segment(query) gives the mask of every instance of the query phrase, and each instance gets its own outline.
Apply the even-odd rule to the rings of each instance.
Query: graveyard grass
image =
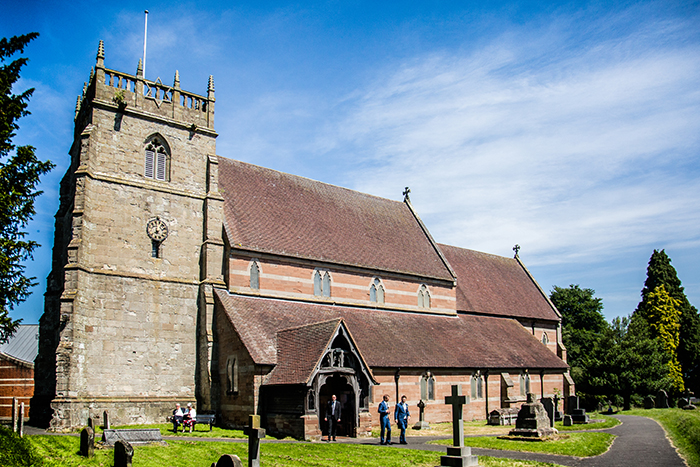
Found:
[[[173,433],[172,424],[167,424],[131,425],[110,426],[114,429],[143,429],[152,428],[159,429],[163,437],[171,437],[176,436],[180,437],[203,438],[225,438],[248,439],[243,430],[227,429],[221,428],[214,426],[210,432],[208,424],[196,424],[192,433],[187,432],[183,433],[181,426],[177,433]],[[101,437],[103,430],[99,425],[95,430],[97,437]]]
[[[637,409],[621,412],[620,415],[636,415],[651,418],[660,423],[677,449],[688,463],[689,467],[700,467],[700,410],[685,410],[674,408],[672,409]]]
[[[433,452],[377,446],[366,446],[350,444],[304,443],[262,443],[261,448],[261,465],[268,467],[286,467],[350,465],[361,467],[379,467],[402,466],[431,467],[439,464],[440,452]],[[247,443],[188,441],[170,440],[167,446],[134,446],[134,465],[141,467],[208,467],[223,454],[236,454],[247,465]],[[70,436],[54,436],[41,435],[28,437],[40,456],[44,458],[44,467],[95,467],[113,465],[113,450],[96,448],[94,457],[89,460],[78,455],[79,438]],[[552,464],[528,461],[520,461],[480,456],[479,461],[481,467],[553,467],[557,464]]]
[[[474,448],[481,448],[503,450],[532,452],[582,457],[589,457],[599,455],[607,451],[616,436],[603,432],[592,431],[590,432],[581,432],[563,433],[564,439],[540,441],[524,441],[501,439],[492,436],[482,437],[471,437],[465,438],[465,445]],[[453,440],[441,440],[432,442],[435,444],[451,445]]]

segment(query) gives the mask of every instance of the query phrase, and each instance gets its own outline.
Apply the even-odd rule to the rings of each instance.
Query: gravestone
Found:
[[[94,451],[95,433],[93,429],[88,426],[81,431],[80,438],[80,455],[85,457],[90,458],[94,456]]]
[[[571,426],[573,425],[572,416],[568,414],[564,416],[563,423],[564,426]]]
[[[116,445],[117,440],[122,440],[134,445],[141,445],[151,443],[162,443],[163,441],[161,433],[157,427],[152,429],[104,429],[103,431],[102,442],[107,445]]]
[[[132,467],[133,458],[134,450],[130,443],[126,441],[122,440],[118,440],[114,445],[114,467]]]
[[[451,395],[445,397],[445,404],[452,405],[453,446],[447,448],[447,456],[441,456],[441,462],[440,467],[446,466],[455,467],[478,466],[478,457],[471,455],[471,447],[464,447],[463,405],[470,403],[468,398],[461,394],[461,385],[451,385]]]
[[[563,415],[561,411],[559,411],[558,406],[559,402],[561,399],[556,393],[553,399],[554,403],[555,418],[553,419],[556,421],[561,421]]]
[[[414,430],[430,429],[429,423],[424,420],[425,414],[425,402],[421,399],[417,405],[419,412],[419,420],[413,427]]]
[[[656,408],[669,408],[668,396],[666,392],[663,390],[659,390],[657,394],[656,401]]]
[[[513,407],[511,408],[503,408],[495,409],[489,413],[488,425],[513,425],[517,417],[519,409]]]
[[[17,432],[17,423],[18,419],[17,415],[18,409],[18,402],[17,398],[13,397],[12,408],[12,430],[13,432]]]
[[[569,413],[574,424],[585,424],[589,423],[589,416],[584,409],[579,408],[579,396],[569,396]]]
[[[93,431],[94,433],[95,426],[94,419],[90,416],[89,415],[87,422],[87,427],[91,428]]]
[[[550,421],[545,411],[543,404],[536,400],[536,395],[532,393],[528,393],[527,398],[527,402],[523,404],[518,414],[516,424],[516,428],[509,432],[509,436],[530,437],[545,437],[556,433],[555,429],[550,427]]]
[[[24,418],[24,402],[20,403],[18,419],[18,425],[17,432],[21,438],[22,436],[23,438]]]
[[[549,419],[550,423],[550,427],[554,427],[555,415],[555,410],[554,403],[552,398],[541,398],[540,401],[542,404]]]
[[[225,454],[219,458],[219,459],[216,463],[212,463],[211,467],[242,467],[242,462],[238,456],[234,455]]]
[[[104,411],[103,414],[103,429],[108,429],[112,428],[110,426],[109,415],[107,411]]]
[[[249,425],[245,428],[244,433],[249,436],[248,447],[248,467],[260,467],[260,440],[266,436],[265,429],[260,428],[260,415],[249,415]]]
[[[568,397],[568,401],[566,409],[566,413],[572,415],[574,410],[579,409],[579,397],[574,395],[575,396],[570,396]]]
[[[647,409],[652,409],[656,407],[655,399],[653,395],[649,395],[644,398],[644,408]]]
[[[681,408],[685,407],[686,406],[690,403],[688,399],[684,398],[680,398],[678,401],[678,407]]]

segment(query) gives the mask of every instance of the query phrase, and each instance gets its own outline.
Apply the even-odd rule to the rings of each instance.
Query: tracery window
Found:
[[[250,267],[250,288],[254,290],[258,290],[260,288],[259,283],[260,268],[257,261],[252,261]]]
[[[430,294],[427,286],[423,284],[420,287],[418,293],[418,306],[422,308],[430,308]]]
[[[421,399],[425,401],[430,401],[435,400],[435,379],[433,374],[429,370],[423,374],[420,381]]]
[[[370,287],[370,301],[374,303],[384,304],[384,288],[379,278],[374,278],[372,285]]]
[[[328,271],[323,271],[315,270],[314,273],[314,295],[316,296],[331,297],[330,287],[331,289],[331,280],[330,275]]]
[[[478,372],[473,374],[471,380],[471,389],[472,399],[483,399],[483,376]]]
[[[159,137],[154,137],[147,145],[145,151],[145,158],[144,177],[163,181],[167,180],[168,151]]]

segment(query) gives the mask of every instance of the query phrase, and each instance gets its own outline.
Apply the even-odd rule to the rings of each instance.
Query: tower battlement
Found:
[[[105,67],[104,42],[100,40],[95,67],[91,72],[89,82],[85,83],[82,94],[78,98],[75,115],[76,127],[81,128],[80,122],[88,103],[111,107],[123,112],[134,112],[161,119],[169,120],[173,124],[184,126],[193,131],[214,132],[214,123],[215,95],[213,77],[209,77],[206,96],[185,91],[180,88],[179,71],[175,72],[174,80],[172,86],[164,85],[159,78],[153,81],[144,78],[141,60],[139,59],[136,76],[114,70]]]

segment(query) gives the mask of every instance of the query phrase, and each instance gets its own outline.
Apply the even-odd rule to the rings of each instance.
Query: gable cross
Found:
[[[519,251],[521,248],[519,244],[517,244],[513,247],[513,251],[515,252],[515,256],[517,259],[519,252]]]
[[[445,404],[452,405],[453,437],[453,447],[463,447],[464,445],[463,410],[463,405],[468,404],[470,400],[465,396],[460,394],[461,390],[461,385],[451,385],[451,396],[445,396]]]
[[[404,202],[405,201],[409,200],[409,194],[411,191],[409,187],[405,187],[405,189],[403,193],[404,198]]]

